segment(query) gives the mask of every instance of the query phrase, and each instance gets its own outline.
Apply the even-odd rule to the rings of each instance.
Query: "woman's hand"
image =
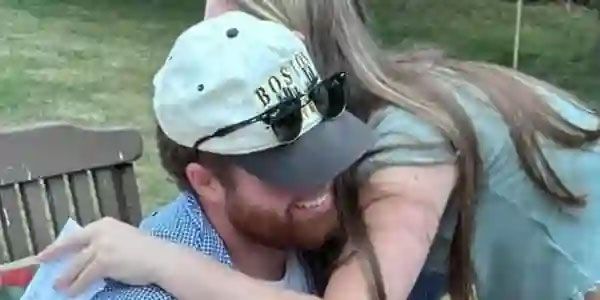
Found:
[[[57,288],[63,290],[70,295],[77,295],[94,281],[105,278],[109,278],[129,284],[136,285],[143,285],[155,283],[162,269],[168,262],[168,257],[174,257],[168,254],[172,247],[169,243],[146,235],[134,227],[111,218],[105,218],[87,226],[68,237],[57,241],[38,255],[41,261],[48,261],[72,251],[77,253],[69,270],[59,278],[56,284]]]

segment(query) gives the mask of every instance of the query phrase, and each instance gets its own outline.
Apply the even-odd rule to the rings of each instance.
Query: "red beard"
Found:
[[[232,199],[227,200],[226,211],[231,223],[239,232],[261,244],[268,247],[280,249],[299,248],[299,249],[308,250],[319,248],[329,237],[338,226],[338,222],[335,208],[314,217],[301,220],[295,220],[292,211],[291,205],[283,212],[267,209],[246,204],[240,198]]]

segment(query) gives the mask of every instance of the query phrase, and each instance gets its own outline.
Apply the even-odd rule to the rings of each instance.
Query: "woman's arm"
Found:
[[[299,300],[318,299],[313,297],[276,289],[262,282],[230,269],[194,251],[147,236],[130,226],[110,219],[106,219],[90,225],[70,238],[55,243],[40,255],[42,260],[49,260],[68,249],[81,249],[71,270],[60,279],[59,285],[75,294],[96,279],[107,277],[132,284],[156,284],[183,300],[194,299],[235,300],[241,299],[255,300]],[[376,172],[361,190],[361,201],[369,234],[381,267],[386,293],[389,300],[406,299],[422,267],[456,178],[454,165],[439,165],[424,167],[390,167]],[[335,270],[325,291],[325,300],[369,300],[365,276],[357,256]]]
[[[429,248],[437,230],[439,222],[456,179],[454,164],[424,167],[392,167],[376,172],[362,189],[361,200],[368,231],[381,267],[388,300],[406,299],[412,288],[427,256]],[[259,300],[269,299],[288,300],[316,299],[309,296],[276,290],[257,280],[231,270],[197,255],[181,253],[172,255],[178,257],[177,262],[168,267],[157,283],[164,288],[183,300],[204,298],[219,300],[232,300],[236,299]],[[364,300],[369,299],[366,280],[357,256],[335,271],[326,289],[325,300]]]
[[[253,278],[242,273],[235,271],[192,250],[180,247],[171,247],[167,256],[173,258],[162,267],[162,272],[157,274],[155,283],[172,294],[178,299],[183,300],[211,299],[215,300],[224,299],[258,299],[320,300],[313,296],[271,287],[261,280]]]
[[[390,167],[376,172],[361,190],[361,200],[364,210],[364,215],[370,239],[373,244],[380,265],[388,300],[407,299],[426,259],[430,246],[437,231],[439,221],[445,209],[446,203],[455,184],[456,176],[454,164],[422,167]],[[366,281],[361,271],[359,263],[355,258],[351,263],[335,271],[326,289],[325,299],[368,299]]]

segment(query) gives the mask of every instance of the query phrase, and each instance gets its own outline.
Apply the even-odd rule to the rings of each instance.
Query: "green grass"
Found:
[[[449,56],[467,59],[489,61],[508,66],[512,66],[516,11],[515,5],[509,1],[497,0],[398,0],[394,1],[374,0],[376,14],[374,19],[376,31],[388,45],[402,49],[436,47],[445,51]],[[569,14],[563,6],[553,4],[526,6],[523,12],[523,23],[521,35],[520,69],[565,88],[590,101],[600,102],[600,22],[595,11],[577,9]]]
[[[145,152],[136,169],[145,213],[171,199],[176,190],[167,180],[159,165],[154,144],[151,111],[151,78],[162,62],[174,39],[185,28],[201,18],[203,1],[128,0],[0,0],[0,126],[11,126],[49,120],[65,120],[79,124],[107,126],[120,125],[133,126],[142,132],[145,143]],[[487,60],[509,65],[512,55],[512,37],[514,18],[514,5],[498,0],[378,0],[374,2],[375,13],[375,30],[389,46],[403,49],[434,45],[447,51],[449,55],[462,58]],[[579,11],[570,15],[558,6],[537,6],[526,9],[522,48],[522,66],[524,70],[565,87],[588,99],[600,99],[600,48],[593,57],[592,50],[599,33],[600,24],[593,13]]]

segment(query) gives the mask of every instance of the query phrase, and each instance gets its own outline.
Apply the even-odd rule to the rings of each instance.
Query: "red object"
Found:
[[[30,283],[32,279],[34,274],[34,270],[27,268],[12,271],[0,274],[0,287],[4,286],[19,287],[26,287]]]

